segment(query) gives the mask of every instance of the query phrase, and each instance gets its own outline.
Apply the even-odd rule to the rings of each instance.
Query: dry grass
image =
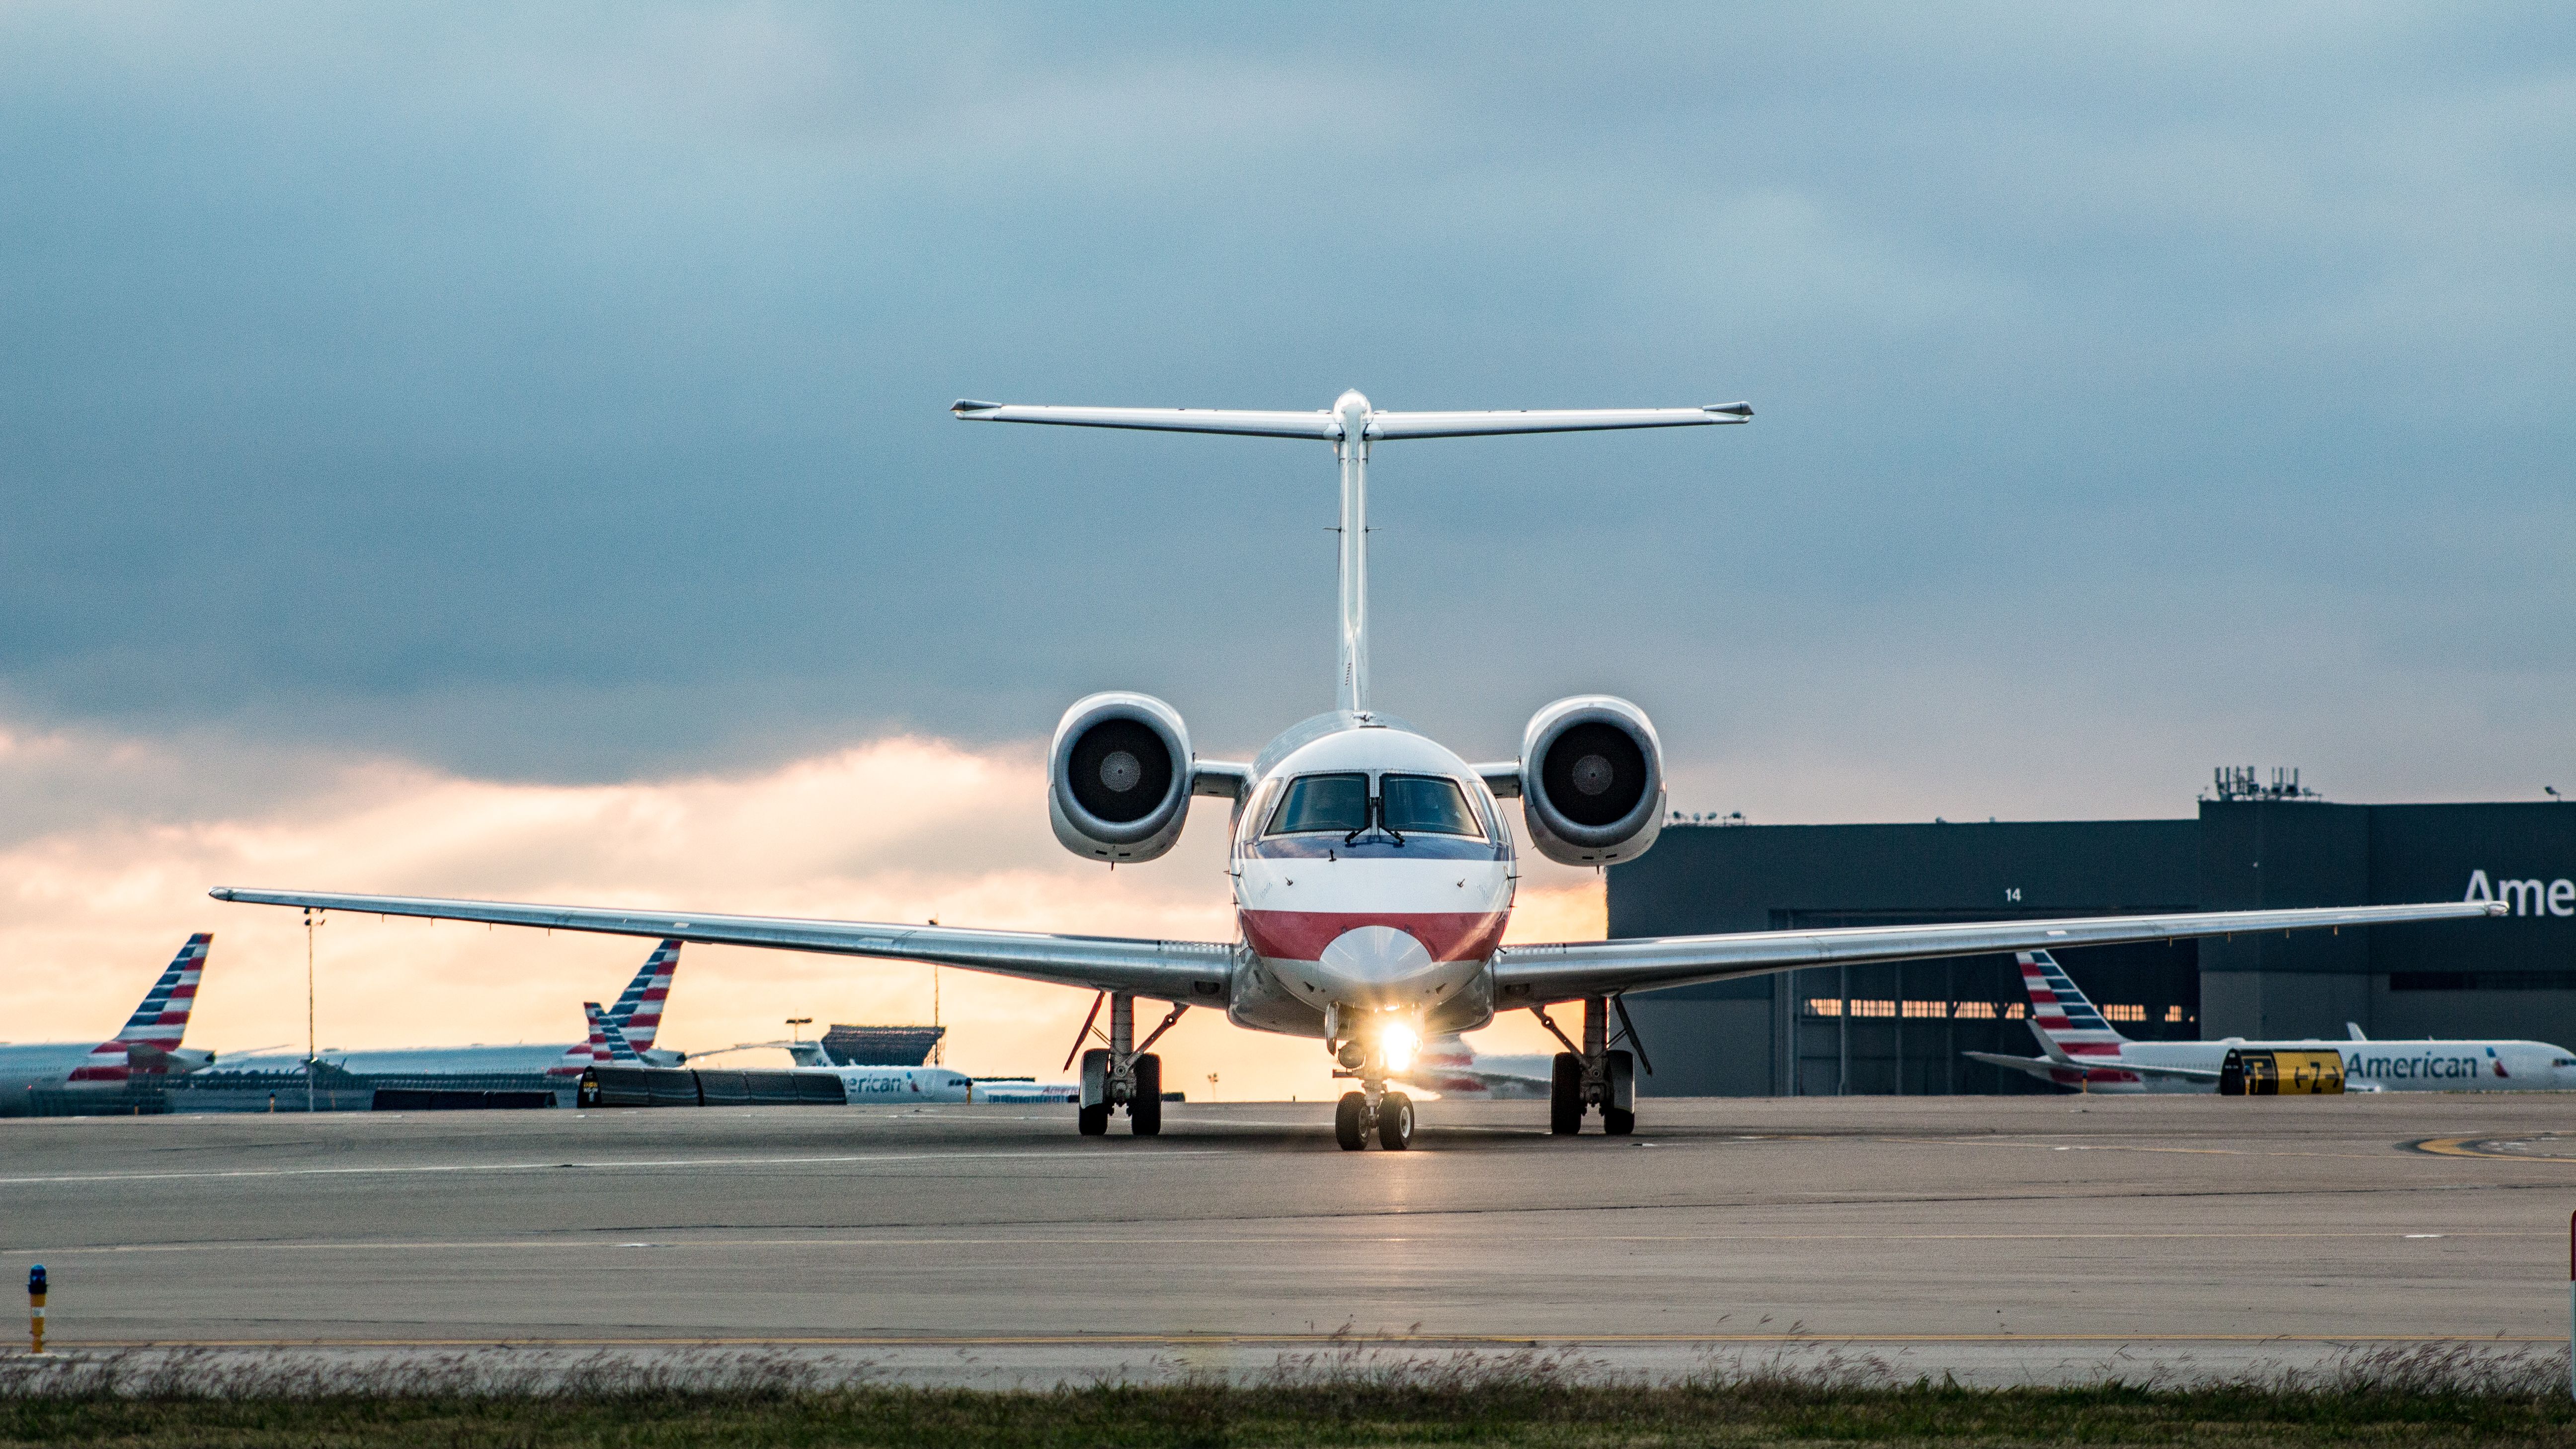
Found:
[[[1680,1380],[1649,1383],[1569,1352],[1414,1354],[1356,1341],[1283,1358],[1259,1373],[1148,1385],[1105,1382],[1014,1392],[906,1388],[875,1383],[866,1363],[820,1364],[766,1351],[566,1356],[478,1353],[361,1361],[175,1353],[0,1363],[0,1445],[586,1446],[617,1445],[1233,1446],[1237,1445],[1645,1445],[1801,1443],[1998,1444],[2576,1444],[2564,1354],[2464,1347],[2355,1351],[2323,1368],[2194,1381],[2108,1379],[2081,1387],[1990,1389],[1898,1377],[1882,1359],[1831,1354],[1709,1368]]]

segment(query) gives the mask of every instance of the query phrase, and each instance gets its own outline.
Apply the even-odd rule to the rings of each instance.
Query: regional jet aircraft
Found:
[[[2576,1089],[2576,1056],[2563,1047],[2529,1040],[2370,1040],[2357,1024],[2347,1023],[2347,1039],[2132,1041],[2111,1025],[2046,950],[2017,954],[2032,1013],[2027,1022],[2045,1054],[2037,1059],[1970,1051],[1967,1057],[2072,1089],[2100,1093],[2215,1093],[2227,1052],[2336,1052],[2343,1057],[2346,1091],[2560,1091]]]
[[[1373,704],[1366,604],[1366,466],[1377,445],[1419,439],[1748,423],[1749,405],[1574,411],[1383,411],[1354,390],[1315,412],[1025,406],[961,400],[951,410],[961,420],[1295,439],[1332,448],[1340,477],[1338,654],[1334,707],[1286,730],[1248,763],[1200,758],[1179,711],[1141,693],[1098,693],[1076,702],[1058,723],[1049,754],[1048,807],[1056,838],[1074,854],[1110,865],[1151,861],[1173,847],[1195,795],[1230,801],[1230,869],[1239,933],[1234,940],[1174,941],[667,911],[233,888],[213,891],[222,900],[615,933],[941,963],[1098,991],[1111,1007],[1107,1045],[1084,1053],[1079,1131],[1099,1136],[1122,1106],[1136,1134],[1159,1132],[1161,1067],[1152,1042],[1190,1007],[1222,1008],[1238,1026],[1316,1039],[1354,1086],[1336,1106],[1336,1135],[1344,1149],[1407,1147],[1415,1122],[1411,1100],[1390,1088],[1426,1036],[1477,1029],[1502,1010],[1531,1010],[1566,1048],[1551,1087],[1550,1130],[1573,1134],[1594,1109],[1611,1135],[1634,1129],[1634,1052],[1614,1046],[1609,1023],[1622,993],[1811,967],[2090,944],[2485,916],[2490,907],[2464,903],[1873,927],[1501,946],[1519,870],[1499,799],[1518,797],[1532,846],[1553,861],[1597,867],[1635,859],[1654,843],[1666,811],[1661,747],[1644,711],[1619,697],[1583,694],[1546,705],[1528,721],[1516,759],[1473,764]],[[1140,1041],[1134,1009],[1139,997],[1171,1007]],[[1559,1029],[1548,1008],[1580,1003],[1579,1038]]]
[[[16,1099],[38,1090],[117,1090],[199,1070],[215,1061],[213,1051],[182,1050],[181,1044],[211,941],[211,933],[192,934],[117,1035],[107,1041],[0,1045],[0,1091]]]

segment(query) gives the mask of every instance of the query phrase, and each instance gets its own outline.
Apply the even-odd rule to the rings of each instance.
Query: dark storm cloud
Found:
[[[984,740],[1041,733],[1073,695],[1116,684],[1171,697],[1213,749],[1240,750],[1328,697],[1331,483],[1322,447],[961,426],[950,398],[1319,408],[1344,385],[1398,408],[1756,401],[1759,421],[1725,432],[1388,446],[1377,458],[1379,683],[1385,704],[1491,752],[1549,695],[1611,687],[1646,701],[1684,761],[1760,770],[1810,747],[1992,775],[2115,750],[2178,795],[2204,763],[2277,747],[2405,788],[2490,788],[2560,757],[2576,662],[2567,396],[2576,305],[2576,25],[2557,7],[2444,9],[1364,9],[1275,11],[438,8],[14,9],[0,15],[1,672],[20,715],[155,730],[179,721],[512,773],[590,777],[775,752],[898,723]],[[2438,738],[2478,755],[2475,768],[2409,766]],[[2030,705],[2029,738],[1996,736],[1997,700]]]

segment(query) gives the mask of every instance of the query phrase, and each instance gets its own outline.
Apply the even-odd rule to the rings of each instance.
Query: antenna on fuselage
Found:
[[[1361,392],[1344,392],[1327,411],[1309,412],[1014,405],[960,399],[950,409],[960,419],[1325,440],[1333,442],[1340,471],[1338,709],[1355,714],[1368,709],[1368,658],[1366,612],[1366,467],[1371,444],[1387,440],[1746,423],[1754,412],[1747,402],[1679,408],[1564,410],[1394,412],[1374,410]]]

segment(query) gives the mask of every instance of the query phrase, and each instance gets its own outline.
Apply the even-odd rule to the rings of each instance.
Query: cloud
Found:
[[[574,787],[478,780],[395,759],[315,760],[256,791],[165,792],[158,783],[223,772],[226,750],[58,731],[0,733],[0,789],[96,801],[89,819],[21,832],[0,846],[8,1016],[16,1039],[94,1039],[112,1030],[188,931],[217,933],[190,1042],[229,1050],[302,1040],[305,943],[294,912],[214,903],[203,892],[220,883],[608,904],[1192,939],[1235,937],[1223,881],[1223,808],[1206,801],[1174,857],[1109,872],[1066,856],[1045,826],[1042,765],[1031,748],[975,750],[919,735],[877,739],[758,771]],[[343,1047],[572,1040],[583,1000],[610,1000],[650,948],[646,941],[333,914],[314,940],[320,1044]],[[695,945],[686,950],[663,1041],[686,1051],[778,1038],[789,1016],[864,1023],[930,1020],[934,1008],[928,967]],[[1088,993],[950,970],[939,973],[937,1012],[953,1028],[948,1061],[970,1071],[1055,1076],[1090,1000]],[[1238,1031],[1202,1010],[1165,1038],[1168,1081],[1199,1096],[1213,1070],[1223,1096],[1328,1095],[1333,1087],[1317,1044]],[[1562,871],[1524,890],[1516,940],[1599,937],[1602,906],[1590,877]],[[1519,1024],[1497,1038],[1520,1043],[1538,1029]]]
[[[1388,447],[1377,458],[1379,657],[1388,706],[1488,750],[1549,696],[1601,687],[1649,698],[1684,763],[1869,770],[1890,757],[1880,701],[1946,677],[2068,711],[1995,734],[1981,707],[1921,714],[1896,746],[1932,768],[2004,774],[2062,727],[2111,742],[2064,814],[2179,788],[2117,741],[2144,678],[2186,754],[2234,757],[2249,689],[2290,752],[2404,774],[2418,739],[2486,718],[2476,752],[2526,774],[2548,737],[2523,723],[2576,705],[2576,603],[2551,566],[2575,539],[2561,341],[2576,320],[2574,77],[2556,10],[2167,6],[2137,14],[2021,5],[1587,13],[1546,6],[1315,12],[1305,25],[1220,12],[762,5],[588,8],[0,8],[0,555],[0,707],[20,721],[163,736],[202,726],[297,752],[403,757],[489,779],[613,781],[804,759],[858,733],[1012,741],[1103,683],[1170,695],[1209,742],[1246,751],[1322,696],[1329,674],[1331,472],[1320,447],[964,429],[940,411],[951,397],[1316,407],[1349,383],[1396,407],[1755,400],[1761,420],[1725,435]],[[2357,735],[2351,692],[2397,702],[2378,741]]]

